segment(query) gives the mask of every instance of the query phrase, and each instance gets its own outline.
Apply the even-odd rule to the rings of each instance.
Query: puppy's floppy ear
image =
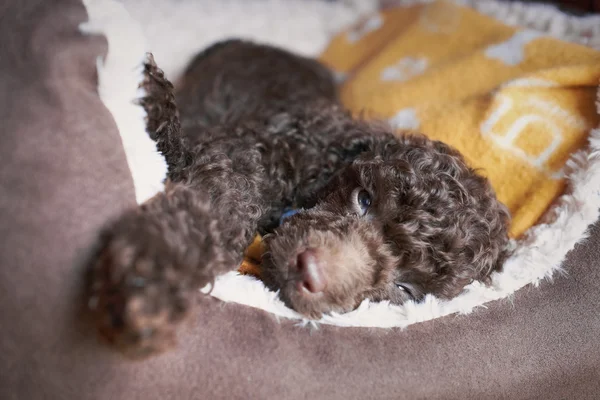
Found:
[[[491,274],[496,271],[501,271],[505,262],[512,254],[514,250],[512,243],[508,239],[508,238],[505,232],[503,236],[504,245],[490,251],[486,256],[492,259],[487,265],[487,268],[482,268],[478,270],[479,275],[478,279],[486,284],[491,284]],[[504,227],[508,227],[510,222],[510,216],[505,207],[502,205],[500,206],[504,209],[500,211],[500,216],[503,220],[502,223]]]

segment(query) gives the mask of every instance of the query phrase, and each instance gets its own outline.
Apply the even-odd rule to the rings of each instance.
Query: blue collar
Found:
[[[279,222],[280,226],[284,221],[284,220],[296,214],[302,210],[300,209],[285,209],[283,213],[280,217]]]

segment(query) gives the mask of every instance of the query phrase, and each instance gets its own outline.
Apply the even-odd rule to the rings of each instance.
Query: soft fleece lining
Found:
[[[138,200],[143,201],[149,193],[156,192],[165,173],[158,168],[137,172],[135,165],[142,165],[155,149],[148,146],[134,150],[128,144],[148,141],[143,124],[143,112],[132,104],[139,76],[134,67],[143,58],[144,36],[157,61],[174,81],[187,62],[198,50],[219,39],[231,36],[242,36],[277,45],[309,55],[317,55],[333,32],[363,16],[376,5],[374,1],[354,1],[338,2],[288,0],[229,0],[209,3],[184,0],[173,4],[150,0],[131,0],[125,5],[131,15],[115,0],[85,0],[90,19],[84,31],[106,34],[110,47],[106,62],[99,64],[99,91],[102,99],[117,121],[135,183]],[[588,147],[572,156],[567,166],[568,188],[548,211],[539,224],[530,229],[522,239],[514,242],[515,253],[507,260],[501,273],[494,274],[491,287],[476,282],[468,286],[462,294],[450,301],[443,301],[428,295],[422,302],[395,306],[385,303],[363,302],[358,309],[346,314],[325,316],[317,322],[341,326],[400,327],[454,313],[468,313],[490,301],[507,297],[527,284],[537,285],[542,279],[551,278],[556,271],[561,271],[561,264],[566,254],[578,242],[586,238],[588,226],[598,219],[600,206],[600,128],[590,131]],[[600,47],[600,16],[579,18],[568,16],[549,6],[502,2],[495,0],[456,0],[509,24],[516,24],[564,39]],[[276,315],[309,322],[287,307],[259,281],[231,272],[217,279],[211,295],[227,302],[234,302],[260,308]],[[407,5],[427,2],[427,0],[396,0],[383,2],[388,5]],[[125,40],[132,27],[142,25],[143,36],[137,30],[133,40]],[[119,36],[121,40],[110,40]]]

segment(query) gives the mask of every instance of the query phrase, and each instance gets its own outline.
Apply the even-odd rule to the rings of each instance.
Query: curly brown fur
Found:
[[[310,318],[319,318],[324,312],[349,312],[365,299],[388,300],[395,304],[418,299],[429,293],[444,298],[454,297],[472,280],[488,281],[491,273],[500,269],[506,254],[508,214],[504,206],[498,202],[487,180],[468,167],[459,153],[444,144],[416,135],[395,135],[387,125],[354,119],[339,105],[330,73],[315,61],[266,46],[231,40],[214,46],[195,58],[174,98],[171,85],[150,58],[146,66],[145,97],[141,102],[148,114],[148,129],[170,166],[167,190],[121,219],[108,231],[96,265],[93,292],[98,320],[104,334],[132,354],[146,354],[172,345],[177,323],[185,319],[192,308],[198,288],[212,281],[216,275],[238,267],[244,250],[257,231],[266,234],[263,273],[266,285],[279,291],[284,303]],[[279,225],[281,214],[289,207],[302,210]]]

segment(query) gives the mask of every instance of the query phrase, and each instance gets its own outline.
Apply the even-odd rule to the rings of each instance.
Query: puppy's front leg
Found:
[[[90,307],[94,310],[101,333],[126,354],[133,356],[143,356],[166,349],[175,343],[175,329],[188,315],[198,295],[198,289],[213,281],[215,276],[238,266],[241,255],[228,251],[219,221],[212,217],[208,201],[200,193],[180,184],[167,184],[167,190],[120,218],[105,234],[101,250],[93,268]]]
[[[204,133],[207,142],[196,143],[194,147],[182,136],[178,113],[171,85],[150,55],[145,65],[144,97],[139,101],[146,111],[148,132],[165,158],[169,167],[169,179],[165,190],[138,208],[127,213],[107,231],[93,269],[91,306],[95,311],[100,329],[109,340],[129,355],[142,356],[163,350],[174,344],[177,325],[189,315],[200,288],[211,282],[218,275],[238,267],[246,247],[251,241],[268,204],[265,194],[265,172],[259,161],[260,151],[244,142],[243,138],[231,138],[225,141],[212,142],[208,131]]]

